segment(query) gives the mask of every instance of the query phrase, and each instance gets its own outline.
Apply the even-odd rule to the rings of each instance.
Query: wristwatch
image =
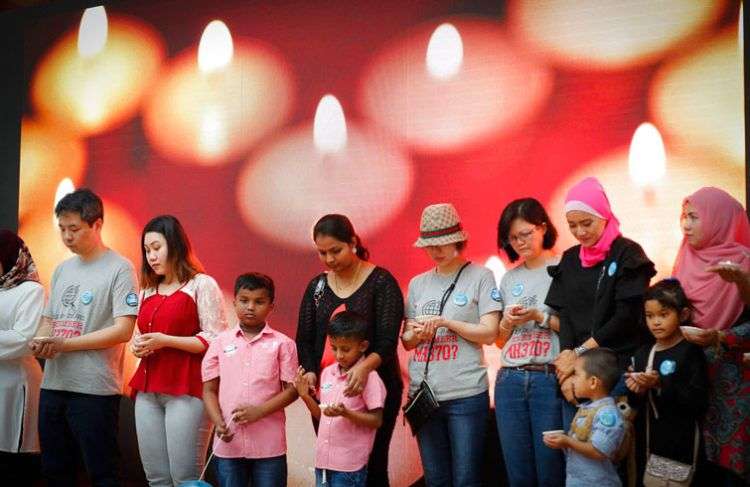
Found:
[[[549,320],[550,322],[550,314],[547,312],[543,312],[543,320],[537,325],[541,328],[545,329],[549,329],[550,327]]]
[[[574,348],[574,353],[577,355],[575,356],[579,356],[588,350],[588,348],[582,345]]]

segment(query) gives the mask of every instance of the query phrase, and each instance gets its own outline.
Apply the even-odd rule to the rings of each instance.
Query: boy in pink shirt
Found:
[[[287,486],[287,474],[284,408],[293,402],[297,396],[293,383],[298,365],[295,341],[271,328],[265,321],[274,307],[274,284],[270,277],[259,273],[247,273],[236,279],[234,307],[240,324],[220,334],[210,345],[202,361],[203,398],[207,412],[216,427],[213,447],[217,478],[221,487],[246,487],[250,482],[253,487],[270,487]]]
[[[316,487],[365,487],[367,482],[367,462],[374,443],[376,431],[382,424],[382,414],[386,393],[384,384],[375,371],[371,371],[361,393],[348,397],[343,394],[349,379],[348,371],[361,360],[369,344],[366,339],[368,326],[364,318],[354,312],[344,311],[335,315],[329,324],[327,333],[336,362],[322,370],[320,378],[320,404],[312,397],[308,381],[303,377],[306,371],[300,367],[295,380],[295,388],[315,419],[319,421],[316,444]]]

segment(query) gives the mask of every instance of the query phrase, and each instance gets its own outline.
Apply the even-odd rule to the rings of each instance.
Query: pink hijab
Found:
[[[565,212],[577,210],[586,212],[606,220],[606,224],[603,232],[598,241],[591,247],[580,246],[579,256],[583,267],[593,267],[605,259],[614,240],[621,235],[618,220],[612,211],[604,189],[598,179],[592,177],[588,177],[579,182],[568,191],[565,200]]]
[[[699,248],[694,248],[683,238],[675,263],[673,274],[679,280],[687,295],[692,301],[695,308],[694,321],[697,326],[706,329],[725,329],[733,325],[742,313],[744,306],[736,285],[725,281],[716,273],[705,271],[706,267],[725,261],[731,261],[738,264],[746,271],[750,270],[750,225],[744,209],[740,203],[723,190],[712,187],[705,187],[684,199],[683,205],[689,201],[695,208],[701,223],[703,238]]]

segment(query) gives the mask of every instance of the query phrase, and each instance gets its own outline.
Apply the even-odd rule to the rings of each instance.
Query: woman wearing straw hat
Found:
[[[458,486],[467,487],[480,485],[486,420],[489,409],[487,376],[483,363],[482,344],[492,344],[497,336],[500,311],[503,306],[491,270],[467,261],[463,254],[468,236],[462,228],[457,212],[451,204],[437,204],[426,207],[422,214],[419,238],[414,245],[425,250],[436,266],[413,278],[409,284],[406,311],[407,320],[402,340],[406,350],[416,350],[409,361],[410,397],[414,396],[424,378],[440,404],[416,433],[427,486]],[[425,367],[428,363],[429,369],[425,379]]]

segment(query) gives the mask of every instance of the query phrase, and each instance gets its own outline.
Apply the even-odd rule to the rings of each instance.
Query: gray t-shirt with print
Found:
[[[488,385],[482,345],[470,342],[445,328],[439,328],[436,334],[427,380],[439,401],[469,397],[487,391]],[[502,306],[500,293],[496,287],[493,274],[489,269],[470,263],[464,270],[446,304],[442,314],[446,319],[455,320],[478,325],[480,317],[485,314],[501,310]],[[406,312],[406,317],[412,319],[421,315],[439,315],[440,301],[445,291],[454,280],[455,275],[441,276],[433,269],[413,278],[409,285]],[[419,344],[409,360],[410,394],[415,393],[422,379],[430,343]]]
[[[503,366],[514,367],[531,364],[542,364],[551,363],[559,353],[560,349],[558,334],[548,328],[542,328],[535,321],[530,321],[515,328],[511,336],[502,349],[502,358]],[[537,308],[544,312],[551,312],[544,302],[552,280],[547,271],[547,266],[557,264],[560,259],[551,259],[543,266],[533,269],[529,269],[522,264],[507,272],[501,280],[500,289],[505,311],[512,305],[521,305],[526,308]]]
[[[43,314],[52,320],[54,336],[75,337],[113,326],[115,317],[137,315],[138,297],[134,269],[130,262],[112,250],[108,250],[94,261],[85,262],[78,256],[74,256],[60,264],[53,273],[49,300]],[[109,348],[61,353],[56,358],[46,361],[42,388],[98,395],[113,395],[121,393],[124,344],[119,344]]]

